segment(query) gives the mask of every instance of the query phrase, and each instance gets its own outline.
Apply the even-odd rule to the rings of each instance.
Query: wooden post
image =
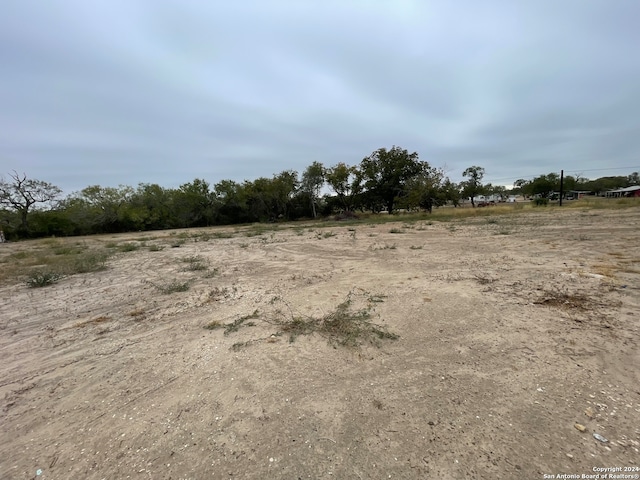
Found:
[[[559,206],[562,206],[563,194],[563,170],[561,170],[560,183],[560,191]]]

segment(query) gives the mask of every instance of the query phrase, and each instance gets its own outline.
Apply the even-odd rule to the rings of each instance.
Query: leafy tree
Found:
[[[484,186],[485,193],[486,193],[490,195],[498,196],[504,199],[505,198],[507,194],[507,190],[504,186],[500,185],[496,185],[488,184]]]
[[[225,224],[243,223],[249,221],[247,210],[247,195],[246,188],[243,184],[230,180],[224,180],[214,185],[215,199],[218,217],[216,223]]]
[[[515,194],[520,194],[524,196],[528,194],[525,192],[529,190],[528,186],[530,185],[530,181],[523,179],[519,179],[514,182],[514,188],[512,189],[512,193]]]
[[[325,182],[325,169],[321,162],[314,161],[303,173],[300,187],[302,191],[308,195],[310,200],[313,216],[315,219],[317,215],[316,206],[320,193],[320,191]]]
[[[631,186],[640,185],[640,174],[637,172],[633,172],[627,177],[627,181],[628,185],[626,186]]]
[[[549,174],[536,177],[531,182],[528,189],[531,195],[538,196],[545,198],[549,198],[553,193],[555,191],[559,190],[560,176],[556,173],[549,173]]]
[[[326,180],[329,186],[337,196],[339,204],[344,210],[349,211],[353,210],[356,196],[360,194],[362,190],[362,173],[354,166],[348,166],[342,162],[326,170],[325,175]]]
[[[402,202],[410,209],[417,206],[426,209],[430,214],[434,207],[438,207],[445,204],[447,200],[447,195],[444,189],[444,174],[443,170],[430,167],[425,163],[423,171],[406,181],[406,195]]]
[[[126,231],[133,228],[127,214],[134,191],[132,187],[121,185],[117,187],[102,187],[98,185],[94,185],[85,188],[67,200],[64,205],[73,205],[73,215],[72,219],[76,224],[89,226],[91,233],[98,233]]]
[[[475,207],[474,197],[483,193],[484,193],[484,188],[482,182],[485,172],[484,168],[477,166],[473,166],[466,169],[463,173],[463,177],[467,177],[469,179],[463,182],[462,181],[463,192],[463,196],[470,197],[472,206]]]
[[[28,218],[29,212],[33,209],[35,204],[51,204],[61,194],[61,190],[57,187],[47,182],[34,179],[28,179],[24,173],[21,175],[14,171],[14,173],[9,175],[11,180],[7,181],[2,176],[0,179],[0,206],[11,209],[18,213],[20,222],[18,230],[26,234],[28,233]]]
[[[409,180],[424,172],[429,167],[425,162],[420,162],[416,152],[410,153],[406,150],[394,145],[390,150],[380,148],[361,161],[360,168],[364,182],[364,186],[369,196],[381,201],[390,214],[393,210],[394,203],[398,197],[406,194],[406,185]]]
[[[284,218],[289,219],[290,209],[292,200],[298,189],[299,185],[297,172],[293,170],[286,170],[273,177],[273,190],[275,207],[274,218]]]
[[[172,207],[174,217],[179,221],[179,227],[192,227],[207,226],[213,224],[213,204],[214,194],[210,191],[208,182],[203,179],[196,179],[192,182],[186,183],[180,186],[177,190],[173,192]]]
[[[461,187],[452,181],[448,177],[443,180],[442,190],[445,201],[449,201],[455,206],[453,207],[458,207],[460,203],[461,193]]]
[[[169,228],[173,226],[171,209],[172,205],[173,190],[164,188],[157,184],[139,184],[137,189],[131,200],[132,211],[139,220],[141,224],[140,228],[146,230],[153,230]]]
[[[589,190],[593,192],[598,193],[604,192],[608,190],[627,187],[628,185],[629,178],[625,176],[610,176],[608,177],[601,177],[595,180],[589,181],[584,184],[585,190]]]

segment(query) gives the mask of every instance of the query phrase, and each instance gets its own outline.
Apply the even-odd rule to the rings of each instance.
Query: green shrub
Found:
[[[26,281],[26,285],[30,288],[37,288],[47,286],[52,284],[58,281],[58,280],[64,276],[58,272],[53,271],[49,270],[39,270],[30,273]]]
[[[547,206],[549,203],[549,199],[547,198],[537,198],[533,200],[533,204],[536,206]]]
[[[139,249],[139,245],[134,243],[124,243],[126,244],[118,245],[117,249],[122,252],[128,252],[135,251]]]
[[[107,253],[99,252],[89,252],[73,258],[74,259],[61,267],[69,274],[82,273],[86,273],[100,271],[106,269],[107,264],[106,263],[109,256]]]

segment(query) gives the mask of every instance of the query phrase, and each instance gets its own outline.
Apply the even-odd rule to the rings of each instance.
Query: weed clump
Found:
[[[299,316],[293,316],[289,319],[275,321],[280,328],[279,334],[283,333],[289,335],[289,342],[293,343],[298,336],[316,333],[328,340],[331,345],[357,348],[367,343],[376,346],[380,345],[379,341],[385,339],[394,340],[398,339],[399,335],[389,332],[386,327],[373,323],[371,317],[371,306],[356,310],[352,309],[352,293],[350,293],[345,301],[339,304],[334,311],[320,318]],[[378,302],[382,301],[382,297],[376,296],[374,301]]]
[[[69,263],[64,266],[66,273],[70,274],[79,273],[87,273],[105,270],[107,267],[107,261],[109,256],[107,253],[99,252],[90,252],[76,256]]]
[[[39,270],[30,273],[26,281],[26,285],[30,288],[38,288],[47,286],[52,284],[56,282],[64,276],[61,273],[49,270]]]
[[[259,314],[258,310],[255,310],[252,314],[246,315],[239,318],[230,323],[225,324],[218,320],[214,320],[207,324],[204,328],[211,330],[224,329],[224,335],[226,336],[234,332],[238,331],[241,327],[246,326],[255,326],[255,322],[247,321],[253,319],[258,318]]]
[[[143,283],[148,283],[152,285],[163,294],[169,294],[179,292],[184,292],[189,290],[190,286],[190,281],[186,281],[182,282],[176,280],[163,284],[156,284],[147,280]]]
[[[191,271],[200,271],[209,269],[206,262],[201,256],[190,256],[182,259],[183,262],[187,263],[186,270]]]
[[[134,243],[125,243],[117,246],[118,251],[123,252],[129,252],[138,250],[140,248],[138,244]]]

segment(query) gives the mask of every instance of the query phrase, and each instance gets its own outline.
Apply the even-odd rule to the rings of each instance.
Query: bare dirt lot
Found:
[[[483,479],[543,479],[545,474],[594,474],[594,467],[640,468],[640,208],[614,210],[542,210],[532,213],[454,220],[379,224],[250,226],[54,240],[55,245],[112,248],[106,270],[67,276],[44,288],[27,288],[23,279],[0,286],[1,417],[0,479],[175,479],[244,478],[380,479],[384,478]],[[0,245],[2,259],[20,258],[52,245],[52,239]],[[354,331],[331,329],[337,318],[358,326]]]

